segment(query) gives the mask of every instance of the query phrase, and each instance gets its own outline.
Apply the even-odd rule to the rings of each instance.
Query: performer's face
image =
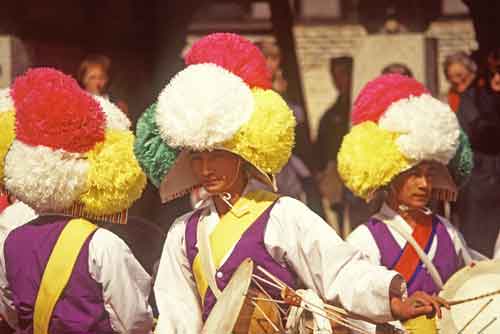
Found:
[[[210,193],[214,193],[231,192],[235,186],[240,186],[244,178],[243,165],[241,158],[229,152],[221,150],[216,150],[209,152],[191,152],[191,167],[204,188]]]
[[[430,199],[432,188],[432,177],[434,170],[434,166],[432,163],[424,162],[399,175],[393,182],[391,189],[398,205],[402,204],[412,208],[422,208],[426,206]]]

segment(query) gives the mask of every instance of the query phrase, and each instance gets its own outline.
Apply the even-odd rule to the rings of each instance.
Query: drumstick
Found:
[[[270,299],[272,299],[272,297],[261,285],[256,279],[252,278],[252,280],[256,286],[260,289],[262,293],[268,297]],[[276,305],[279,310],[282,314],[284,316],[286,316],[286,312],[278,304]]]
[[[271,325],[275,331],[279,333],[280,331],[278,327],[271,321],[267,315],[255,301],[252,301],[252,303],[260,312],[263,316]]]
[[[336,307],[328,304],[325,304],[325,309],[329,309],[332,311],[337,312],[344,315],[345,316],[353,319],[360,320],[367,322],[371,324],[375,325],[379,324],[366,317],[359,315],[351,313],[341,308]],[[289,289],[289,290],[294,292],[294,290],[290,288],[287,284],[283,282],[276,277],[260,266],[257,266],[258,271],[259,270],[271,279],[278,284],[283,285],[284,287]]]
[[[461,304],[474,301],[485,298],[490,297],[495,295],[500,294],[500,290],[499,290],[492,292],[481,295],[474,297],[460,300],[452,301],[448,302],[449,305],[452,306]]]
[[[490,299],[489,301],[485,303],[473,317],[467,322],[457,334],[461,334],[480,314],[480,313],[484,311],[484,310],[493,300],[494,299]]]
[[[281,300],[270,299],[266,298],[256,297],[250,297],[252,300],[257,301],[261,301],[270,302],[274,303],[285,304],[285,302]]]
[[[493,319],[484,326],[482,327],[478,333],[479,334],[481,334],[490,326],[497,320],[497,317],[494,317]]]
[[[257,269],[261,271],[263,273],[269,278],[272,279],[275,283],[279,285],[283,288],[287,287],[287,285],[279,279],[266,270],[262,267],[258,266]]]
[[[363,329],[363,328],[358,325],[353,323],[346,319],[338,315],[334,315],[334,317],[333,318],[329,316],[310,309],[307,310],[310,312],[316,314],[327,319],[331,321],[333,321],[346,327],[362,334],[371,334],[367,332]],[[311,303],[307,303],[307,304],[312,305]]]
[[[279,286],[261,277],[254,274],[252,274],[252,277],[261,281],[269,285],[278,289],[279,290],[280,290],[283,288]]]

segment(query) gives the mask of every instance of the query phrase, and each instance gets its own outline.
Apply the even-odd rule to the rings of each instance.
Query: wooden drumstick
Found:
[[[452,301],[448,302],[449,305],[452,306],[461,304],[474,301],[485,298],[490,297],[497,295],[500,295],[500,290],[499,290],[492,292],[481,295],[474,297],[460,300]]]
[[[495,317],[493,319],[484,326],[482,327],[478,333],[479,334],[481,334],[489,327],[499,318]]]
[[[459,334],[463,333],[463,332],[484,310],[493,300],[494,299],[490,299],[489,301],[485,303],[471,319],[467,322],[457,334]]]

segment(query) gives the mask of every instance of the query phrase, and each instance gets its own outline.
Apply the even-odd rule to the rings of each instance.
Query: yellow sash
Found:
[[[262,190],[248,193],[240,198],[233,207],[232,211],[239,212],[243,211],[247,212],[243,216],[239,217],[229,212],[222,217],[210,236],[210,240],[211,256],[217,269],[221,266],[222,262],[229,252],[241,238],[245,232],[267,208],[269,208],[280,195]],[[193,272],[199,294],[203,303],[208,284],[200,260],[199,254],[197,254],[193,262]]]
[[[91,233],[97,229],[97,226],[84,219],[72,219],[64,228],[57,241],[52,251],[42,277],[34,309],[34,334],[48,334],[49,325],[54,308],[69,280],[81,249],[83,245]]]

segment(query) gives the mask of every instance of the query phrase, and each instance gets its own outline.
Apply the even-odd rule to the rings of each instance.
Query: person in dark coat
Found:
[[[461,101],[457,116],[462,127],[469,137],[474,154],[474,168],[469,181],[460,194],[457,209],[460,226],[465,238],[471,247],[490,257],[491,257],[500,225],[500,118],[500,48],[490,53],[481,79],[461,96]]]

